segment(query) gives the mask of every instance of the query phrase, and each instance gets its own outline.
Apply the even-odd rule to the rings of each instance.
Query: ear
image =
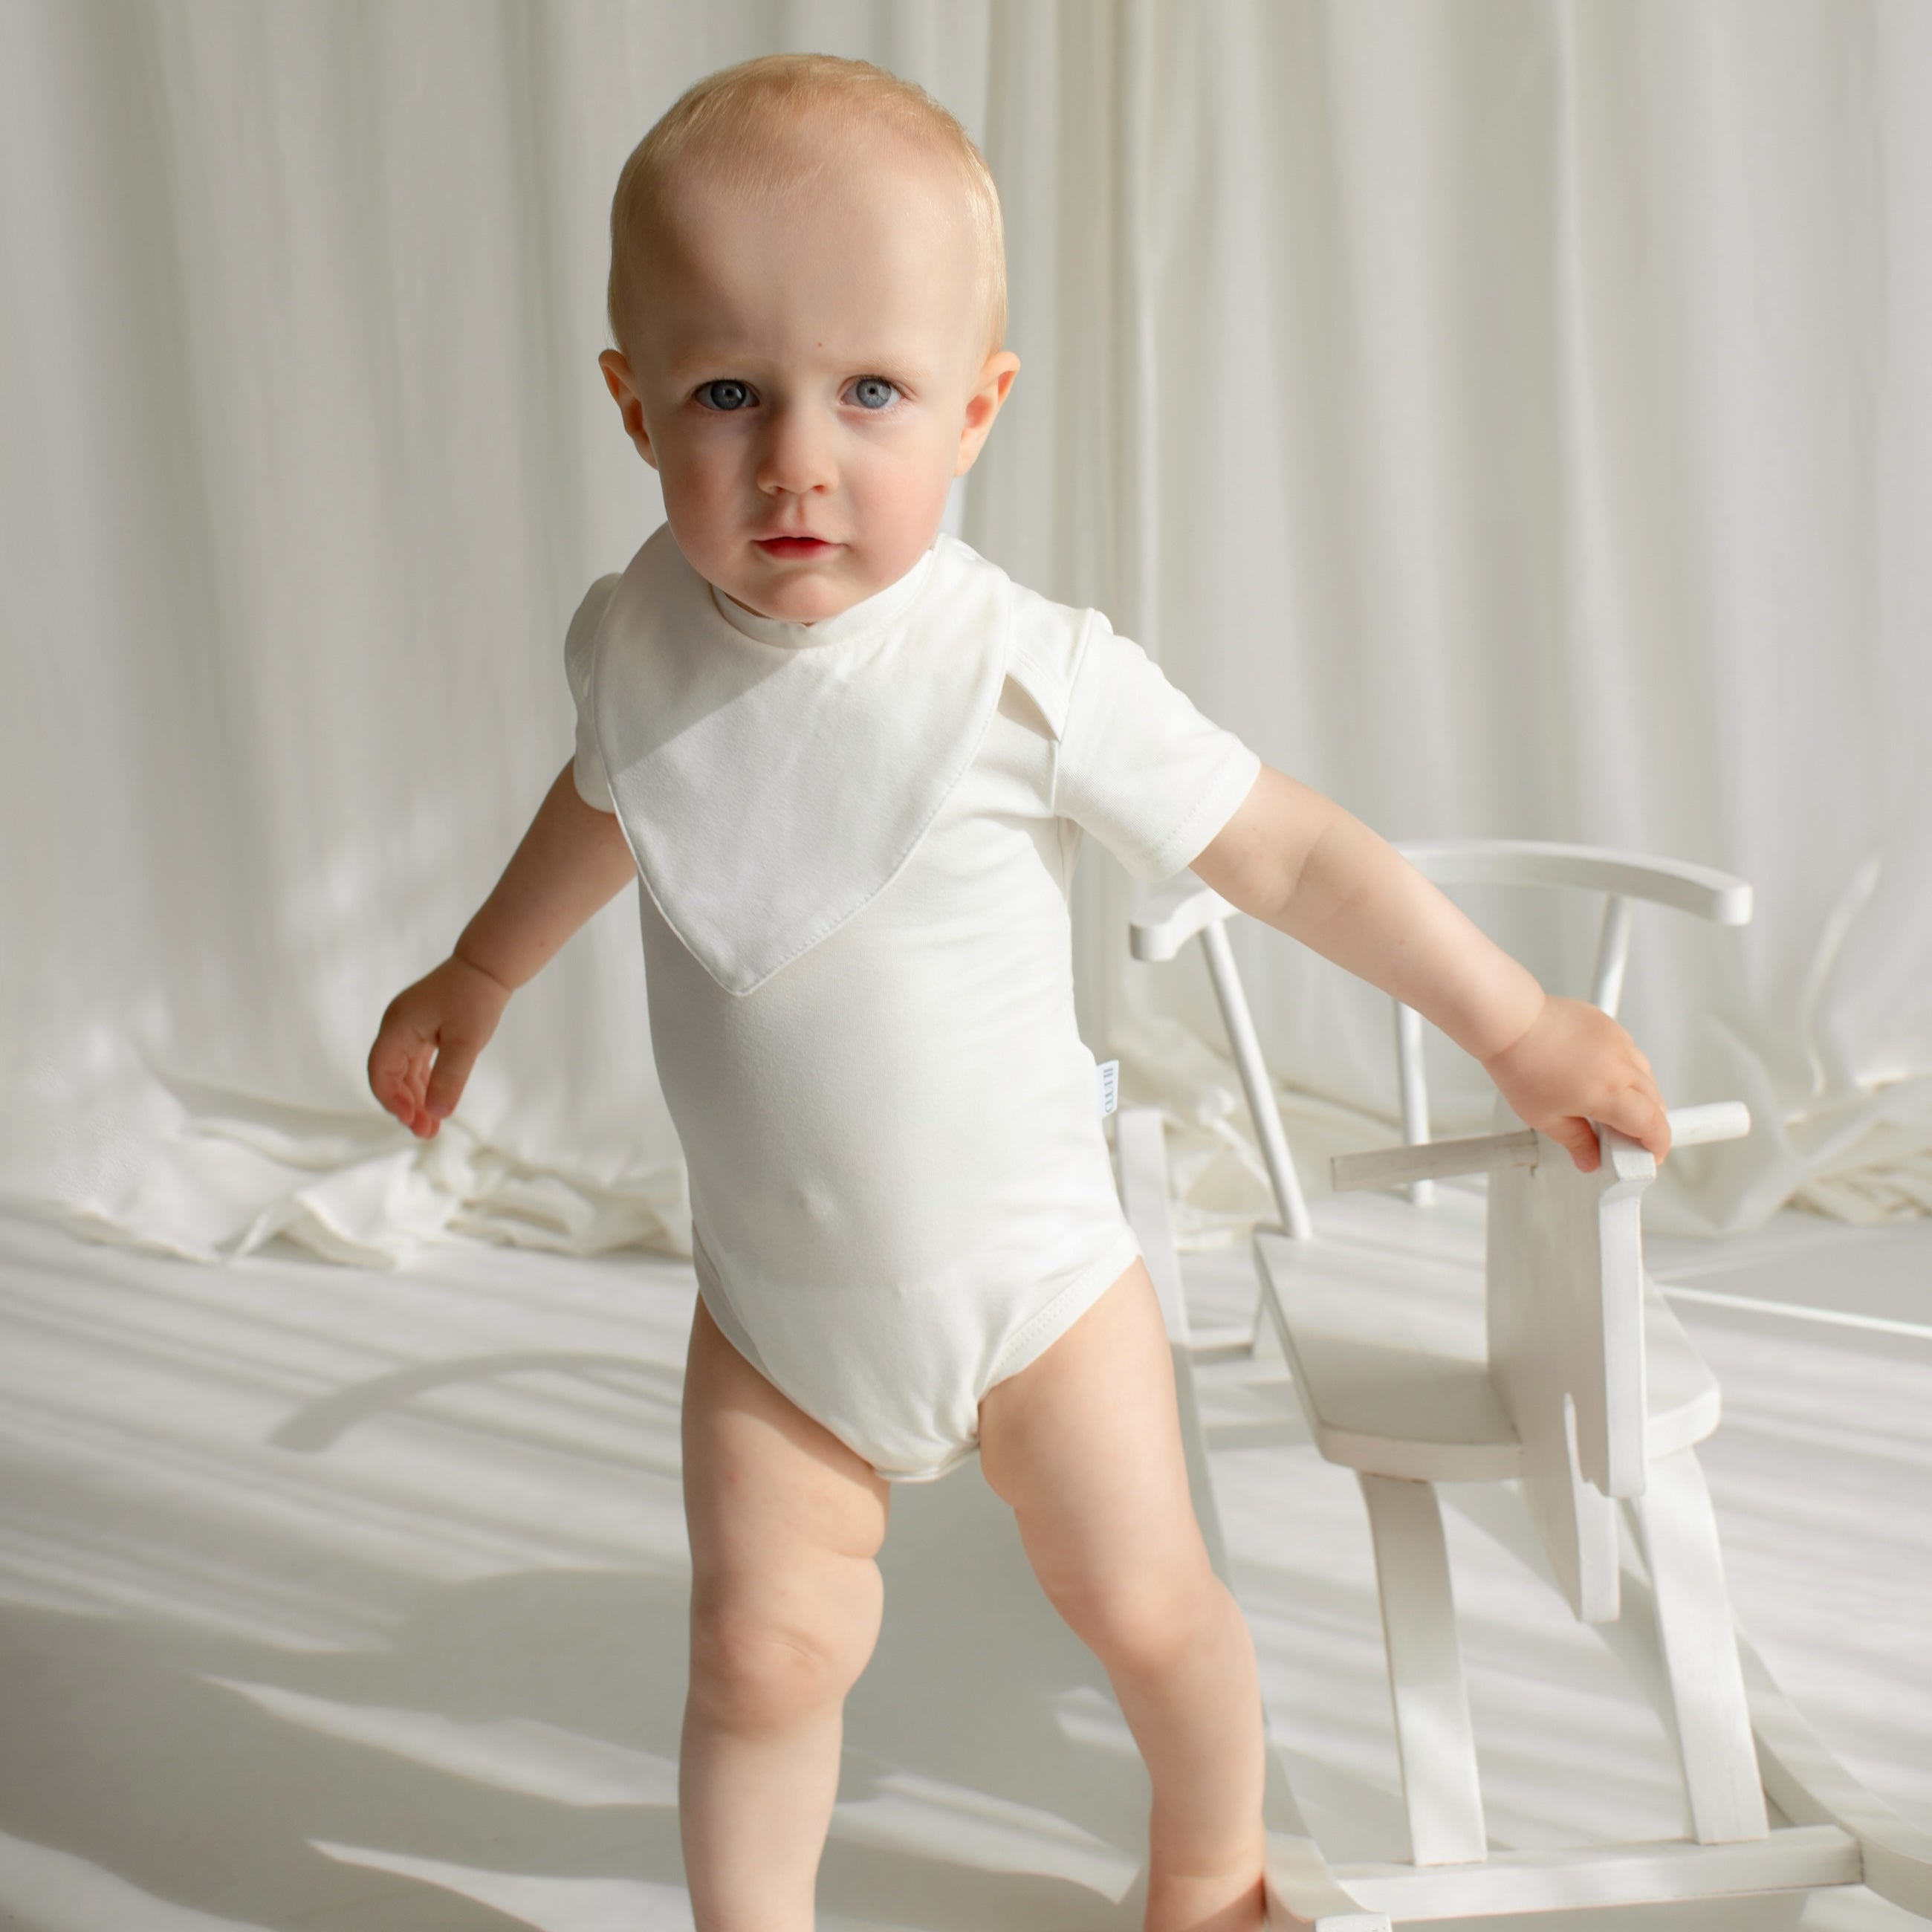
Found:
[[[610,350],[601,353],[598,363],[613,398],[619,407],[626,430],[645,462],[655,470],[657,466],[642,407],[627,358],[621,351]]]
[[[1021,367],[1018,357],[1010,351],[1002,350],[991,355],[984,363],[967,402],[955,475],[963,475],[972,466]]]

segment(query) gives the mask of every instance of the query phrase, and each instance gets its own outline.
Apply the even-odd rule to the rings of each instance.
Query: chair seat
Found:
[[[1483,1270],[1486,1202],[1480,1188],[1446,1186],[1424,1207],[1390,1195],[1354,1195],[1319,1203],[1313,1239],[1300,1243],[1273,1232],[1256,1235],[1256,1258],[1267,1277],[1300,1402],[1317,1445],[1326,1460],[1370,1474],[1427,1481],[1501,1480],[1520,1474],[1520,1444],[1489,1376]],[[1652,1461],[1703,1439],[1718,1425],[1719,1387],[1654,1284],[1646,1283],[1646,1456]]]

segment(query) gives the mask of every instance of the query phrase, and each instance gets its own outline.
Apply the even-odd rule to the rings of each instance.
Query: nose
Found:
[[[772,410],[756,478],[758,488],[766,494],[803,495],[834,488],[838,474],[832,444],[834,427],[823,412],[807,404],[790,404]]]

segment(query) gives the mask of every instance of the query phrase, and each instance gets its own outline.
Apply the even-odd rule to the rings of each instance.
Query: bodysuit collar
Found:
[[[771,618],[750,611],[712,585],[711,598],[719,614],[742,635],[758,642],[793,650],[838,646],[859,640],[902,616],[916,599],[931,574],[938,552],[929,548],[902,578],[837,615],[808,623]]]

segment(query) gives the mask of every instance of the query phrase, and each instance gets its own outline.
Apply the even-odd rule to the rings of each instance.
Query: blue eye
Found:
[[[727,413],[748,406],[753,395],[748,385],[734,379],[722,379],[701,386],[697,393],[700,400],[710,408]]]
[[[851,393],[854,399],[862,410],[878,410],[887,407],[898,396],[896,386],[882,378],[867,376],[859,379],[854,385]]]

